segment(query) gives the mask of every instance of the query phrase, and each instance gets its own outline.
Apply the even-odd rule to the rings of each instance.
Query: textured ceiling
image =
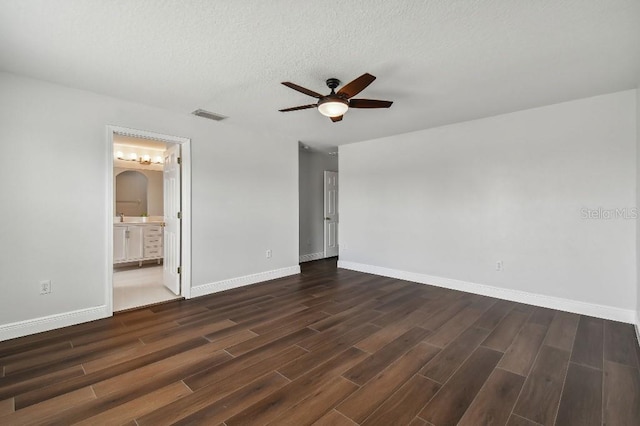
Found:
[[[539,0],[323,1],[291,0],[252,1],[178,0],[1,0],[0,5],[0,69],[87,90],[187,113],[200,107],[229,117],[229,123],[285,134],[312,146],[338,145],[635,87],[640,77],[640,0]],[[366,71],[379,78],[358,97],[394,100],[390,110],[350,110],[343,121],[334,124],[314,110],[280,113],[277,109],[311,103],[313,99],[278,84],[288,80],[322,93],[328,92],[323,80],[334,76],[346,83]]]

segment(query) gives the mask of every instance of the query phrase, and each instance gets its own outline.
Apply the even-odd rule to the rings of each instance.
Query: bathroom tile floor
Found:
[[[181,298],[181,296],[177,296],[163,286],[162,279],[162,265],[143,265],[141,268],[136,266],[114,269],[113,280],[114,291],[113,296],[114,311],[121,311]]]

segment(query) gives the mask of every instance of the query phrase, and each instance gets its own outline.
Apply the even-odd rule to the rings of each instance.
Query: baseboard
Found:
[[[106,305],[83,309],[32,319],[1,325],[0,326],[0,341],[2,341],[33,334],[96,320],[111,316],[107,309]]]
[[[300,273],[300,266],[298,265],[259,273],[220,281],[192,287],[191,292],[191,297],[197,297],[215,293],[227,290],[261,282],[298,274]]]
[[[324,252],[317,252],[319,253],[315,253],[300,255],[299,258],[299,262],[302,263],[316,260],[323,259],[324,257]]]
[[[338,267],[341,268],[430,285],[507,300],[563,311],[605,319],[634,324],[636,320],[636,311],[628,310],[604,305],[594,304],[567,299],[486,285],[447,278],[433,276],[387,268],[352,262],[338,260]]]

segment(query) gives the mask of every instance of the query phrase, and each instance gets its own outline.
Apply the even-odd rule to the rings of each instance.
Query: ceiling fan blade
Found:
[[[349,102],[349,108],[388,108],[394,103],[391,101],[377,100],[365,99],[351,99]]]
[[[288,108],[279,110],[281,112],[286,112],[300,110],[306,109],[313,108],[317,107],[317,104],[308,104],[310,105],[306,105]]]
[[[343,115],[335,117],[330,117],[331,121],[334,122],[342,121],[343,117]]]
[[[346,96],[347,99],[352,97],[358,94],[374,81],[376,77],[370,74],[366,73],[352,81],[341,88],[338,92],[339,96],[340,95]]]
[[[292,89],[305,94],[316,98],[320,98],[324,96],[323,95],[295,84],[290,82],[284,82],[280,83]]]

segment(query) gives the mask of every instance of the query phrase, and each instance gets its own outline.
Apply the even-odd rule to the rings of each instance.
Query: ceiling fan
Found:
[[[344,86],[336,93],[335,90],[341,82],[336,78],[330,78],[326,81],[326,85],[331,89],[331,93],[327,95],[323,95],[290,82],[282,82],[283,85],[302,93],[319,99],[317,103],[278,110],[282,112],[286,112],[312,108],[317,108],[320,113],[328,117],[334,122],[341,121],[345,112],[350,108],[389,108],[393,102],[389,101],[365,99],[350,99],[359,93],[374,81],[376,77],[370,74],[366,73],[359,77]]]

